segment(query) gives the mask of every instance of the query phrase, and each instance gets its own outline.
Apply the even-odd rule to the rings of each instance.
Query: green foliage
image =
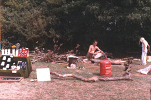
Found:
[[[75,44],[80,44],[81,51],[83,51],[85,55],[89,46],[95,38],[99,42],[98,46],[104,51],[111,52],[119,55],[128,51],[141,51],[140,47],[138,43],[140,36],[145,37],[150,44],[150,36],[151,28],[150,24],[151,20],[150,15],[151,11],[150,8],[151,4],[151,0],[99,0],[101,1],[95,0],[36,0],[9,0],[4,3],[4,6],[2,12],[3,17],[2,20],[3,38],[8,40],[13,43],[19,42],[23,45],[31,48],[32,50],[35,46],[44,47],[50,49],[55,44],[59,44],[63,43],[63,47],[66,49],[72,49],[77,45]],[[38,44],[35,43],[38,41]]]
[[[9,6],[10,7],[5,7],[5,9],[3,9],[3,18],[2,22],[3,28],[4,38],[6,38],[8,37],[11,42],[16,43],[14,42],[19,42],[25,46],[30,46],[28,47],[34,48],[36,41],[39,41],[39,45],[41,42],[43,45],[43,39],[45,38],[46,40],[50,38],[46,38],[44,37],[49,37],[48,34],[50,33],[47,33],[45,28],[49,23],[53,23],[51,19],[53,19],[53,16],[51,16],[47,17],[43,15],[43,10],[44,10],[42,6],[45,6],[45,4],[37,5],[36,4],[34,1],[30,2],[30,0],[12,0],[5,3],[5,6]]]

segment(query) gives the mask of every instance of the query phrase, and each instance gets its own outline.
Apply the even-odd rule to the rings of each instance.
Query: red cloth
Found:
[[[24,49],[21,49],[23,50],[19,51],[18,57],[27,57],[29,50],[28,48]]]

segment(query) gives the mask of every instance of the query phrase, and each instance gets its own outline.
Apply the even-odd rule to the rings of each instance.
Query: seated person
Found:
[[[102,56],[104,52],[102,50],[101,51],[97,45],[98,42],[95,40],[94,40],[93,44],[89,46],[88,54],[87,55],[88,59],[91,60],[94,55],[94,58],[98,58]],[[97,50],[99,51],[96,51]]]

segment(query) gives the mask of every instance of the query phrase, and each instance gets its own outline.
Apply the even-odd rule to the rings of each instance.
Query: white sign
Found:
[[[37,80],[40,81],[51,81],[50,71],[49,68],[38,68],[36,69],[37,75]]]

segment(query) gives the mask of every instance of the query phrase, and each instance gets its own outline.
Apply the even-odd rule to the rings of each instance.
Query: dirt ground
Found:
[[[101,77],[103,76],[99,76],[100,73],[99,68],[99,64],[82,64],[79,66],[83,66],[86,68],[80,69],[67,69],[67,64],[65,63],[59,63],[55,64],[49,63],[38,62],[32,65],[33,70],[30,75],[29,78],[26,78],[20,82],[10,83],[0,83],[0,99],[7,99],[32,100],[36,100],[34,99],[41,100],[150,100],[151,98],[151,92],[150,94],[151,86],[151,75],[143,75],[139,73],[137,73],[137,70],[145,67],[151,64],[151,63],[149,63],[145,66],[140,66],[139,63],[141,62],[133,62],[133,64],[131,64],[132,68],[131,73],[132,79],[133,81],[124,80],[118,81],[102,81],[90,82],[86,82],[72,78],[59,78],[53,75],[51,75],[51,81],[43,82],[36,82],[38,81],[33,82],[29,81],[32,79],[36,79],[36,68],[44,68],[49,67],[51,72],[57,72],[61,74],[71,74],[71,73],[85,77],[89,78],[93,76]],[[115,65],[111,67],[112,73],[111,77],[119,77],[123,75],[125,67],[121,65]]]

